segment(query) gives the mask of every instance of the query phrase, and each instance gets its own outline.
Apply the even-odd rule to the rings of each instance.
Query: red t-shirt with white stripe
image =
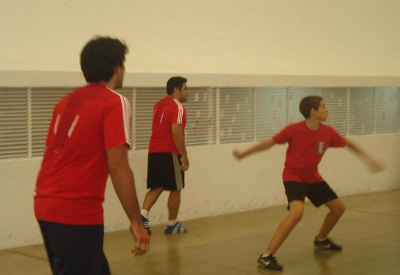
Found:
[[[295,123],[287,126],[273,137],[273,142],[279,144],[288,143],[288,146],[286,154],[286,159],[283,172],[283,181],[293,181],[312,184],[313,183],[322,182],[323,179],[318,170],[318,166],[326,150],[330,147],[345,147],[347,144],[346,140],[333,128],[324,124],[320,124],[319,130],[315,131],[308,128],[304,120],[303,122]]]
[[[152,133],[149,144],[149,153],[162,152],[167,152],[172,153],[179,154],[179,151],[175,144],[172,133],[172,125],[175,124],[182,125],[183,131],[186,125],[186,110],[179,100],[170,96],[166,96],[160,100],[154,105],[153,110]]]
[[[108,171],[106,149],[126,144],[130,147],[129,138],[129,133],[131,122],[130,108],[128,100],[123,96],[100,84],[90,84],[72,92],[64,98],[55,106],[46,141],[47,147],[37,179],[34,202],[35,215],[37,219],[53,222],[76,225],[88,225],[103,224],[103,203]]]

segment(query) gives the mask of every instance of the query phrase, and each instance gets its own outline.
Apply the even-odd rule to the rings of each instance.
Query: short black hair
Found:
[[[168,95],[170,95],[174,92],[174,88],[178,88],[180,91],[182,88],[183,84],[187,82],[187,79],[179,76],[174,76],[176,77],[171,77],[167,82],[166,89],[168,90],[166,91]]]
[[[320,103],[323,99],[322,97],[318,96],[307,96],[301,100],[299,107],[300,112],[307,120],[310,116],[311,110],[313,109],[318,110]]]
[[[83,49],[80,56],[80,63],[83,74],[87,82],[99,82],[103,81],[105,82],[109,81],[114,73],[114,69],[118,66],[123,66],[125,59],[125,54],[127,54],[129,50],[127,46],[124,42],[114,38],[97,36],[88,42]]]

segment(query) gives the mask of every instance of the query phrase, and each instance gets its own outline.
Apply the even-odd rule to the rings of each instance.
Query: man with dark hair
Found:
[[[129,133],[131,117],[129,101],[113,90],[122,87],[125,70],[124,63],[128,50],[127,46],[119,40],[106,37],[96,37],[85,46],[81,54],[81,68],[88,84],[71,92],[55,106],[46,141],[46,149],[37,179],[34,201],[34,211],[40,227],[53,274],[110,274],[109,266],[103,251],[104,228],[103,205],[107,177],[110,175],[114,188],[130,222],[130,227],[135,241],[132,252],[137,256],[148,252],[150,239],[142,223],[133,174],[128,161],[128,149],[130,148]]]
[[[234,150],[233,154],[236,158],[241,159],[251,154],[271,148],[275,144],[289,143],[286,155],[286,159],[283,172],[283,180],[288,202],[289,214],[281,222],[267,248],[258,259],[258,263],[265,268],[275,270],[282,270],[283,268],[273,255],[283,243],[294,228],[301,220],[304,210],[304,202],[306,196],[316,208],[324,204],[329,210],[319,231],[314,240],[314,245],[319,248],[330,250],[342,250],[342,248],[327,237],[345,211],[345,207],[343,203],[318,172],[318,166],[326,150],[330,147],[348,147],[365,161],[373,171],[377,171],[383,168],[380,163],[374,160],[351,141],[341,136],[336,130],[329,126],[321,123],[327,119],[328,111],[321,97],[311,96],[302,99],[299,108],[301,113],[305,117],[305,121],[292,124],[287,126],[272,138],[261,142],[243,151]]]
[[[188,228],[178,221],[177,219],[181,198],[181,191],[184,187],[185,183],[184,178],[184,172],[189,169],[189,161],[185,144],[185,136],[184,131],[186,124],[186,110],[182,104],[187,101],[188,96],[187,81],[184,77],[173,77],[168,80],[166,87],[167,96],[164,97],[155,104],[153,110],[152,133],[149,144],[147,189],[150,189],[145,196],[141,212],[143,223],[149,234],[151,234],[148,217],[150,209],[157,201],[163,191],[169,191],[168,204],[169,215],[168,218],[168,223],[165,229],[165,234],[186,233]]]
[[[98,37],[90,41],[87,44],[83,49],[80,56],[80,61],[81,69],[87,83],[107,81],[113,76],[116,67],[124,68],[125,56],[128,52],[128,48],[126,44],[117,39],[112,39],[108,37]],[[116,84],[117,88],[122,87],[122,81]]]

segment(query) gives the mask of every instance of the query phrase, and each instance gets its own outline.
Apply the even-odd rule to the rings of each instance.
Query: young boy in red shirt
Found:
[[[269,149],[276,144],[288,143],[283,174],[283,181],[288,201],[289,214],[281,222],[267,248],[259,258],[258,263],[267,269],[282,270],[283,268],[273,255],[283,243],[294,228],[301,220],[304,210],[305,196],[317,207],[325,205],[330,209],[319,231],[314,240],[314,245],[319,248],[331,250],[341,250],[342,248],[327,237],[345,211],[345,207],[343,203],[318,172],[318,165],[327,149],[331,147],[348,147],[362,158],[372,170],[377,171],[382,169],[382,165],[373,159],[352,142],[340,135],[333,127],[320,123],[327,120],[328,111],[322,98],[318,96],[309,96],[302,99],[299,108],[301,113],[305,117],[305,121],[288,125],[271,139],[263,141],[243,151],[234,150],[233,154],[236,158],[241,159],[253,153]]]

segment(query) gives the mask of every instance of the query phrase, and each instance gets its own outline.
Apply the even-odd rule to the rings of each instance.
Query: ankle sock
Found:
[[[325,238],[321,239],[316,237],[315,240],[318,242],[323,242],[328,238]]]
[[[168,226],[172,226],[176,224],[177,220],[168,220]]]
[[[147,220],[148,218],[149,211],[148,211],[145,209],[141,209],[141,215],[144,216]]]

